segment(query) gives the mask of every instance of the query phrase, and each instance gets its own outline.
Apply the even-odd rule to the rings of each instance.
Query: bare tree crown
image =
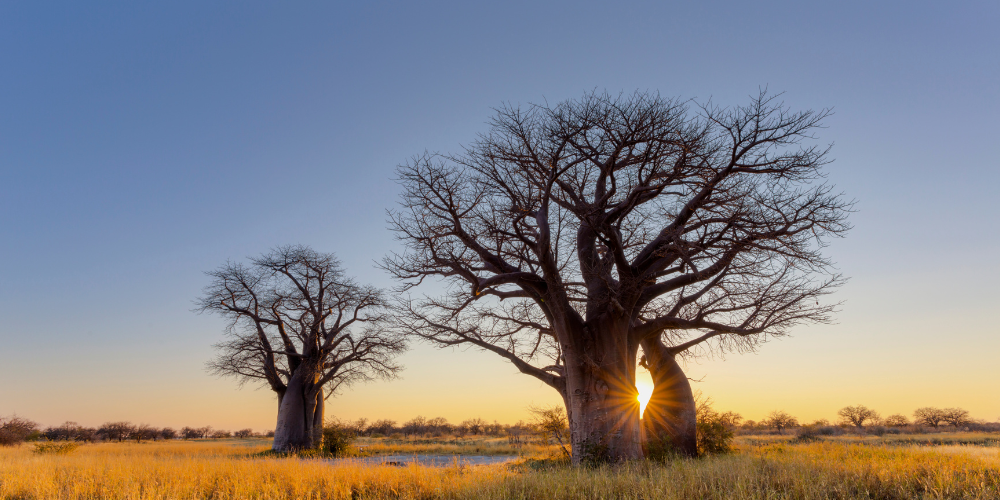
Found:
[[[459,155],[423,154],[397,168],[403,190],[401,208],[390,212],[390,225],[407,249],[386,258],[382,265],[409,289],[432,277],[450,285],[445,295],[406,302],[407,332],[444,344],[470,343],[508,358],[523,371],[551,383],[560,373],[560,351],[568,342],[557,333],[564,323],[584,324],[604,314],[627,318],[630,341],[661,337],[675,355],[700,345],[727,350],[751,349],[767,336],[783,335],[795,324],[828,321],[835,305],[819,301],[843,281],[822,251],[827,238],[844,234],[852,204],[823,182],[822,167],[828,163],[828,148],[808,144],[829,110],[792,112],[762,91],[747,107],[723,108],[663,98],[656,94],[639,92],[629,95],[591,94],[555,105],[504,106],[496,110],[489,129]]]
[[[236,377],[242,381],[261,381],[281,395],[293,371],[303,368],[315,373],[316,384],[327,387],[327,398],[341,387],[360,381],[393,376],[400,368],[393,360],[393,356],[404,348],[404,341],[398,336],[378,326],[385,316],[385,299],[382,291],[373,287],[360,285],[348,278],[334,255],[321,253],[304,246],[285,246],[253,259],[247,264],[230,262],[208,274],[212,280],[197,303],[200,311],[220,314],[228,320],[227,340],[216,346],[220,353],[208,366],[217,374]]]

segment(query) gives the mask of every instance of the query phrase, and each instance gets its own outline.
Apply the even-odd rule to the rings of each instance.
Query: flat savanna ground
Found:
[[[611,466],[570,468],[557,447],[540,445],[510,446],[505,439],[361,439],[357,444],[365,454],[512,454],[520,457],[510,464],[463,467],[391,466],[336,462],[327,459],[268,456],[268,440],[177,441],[150,443],[104,443],[83,445],[67,454],[37,453],[33,444],[0,449],[0,499],[221,499],[486,498],[563,499],[634,498],[638,499],[705,498],[867,498],[890,499],[931,498],[1000,498],[1000,434],[964,433],[870,437],[832,437],[801,443],[782,436],[745,436],[737,438],[735,453],[692,460],[680,459],[664,463],[642,462]]]

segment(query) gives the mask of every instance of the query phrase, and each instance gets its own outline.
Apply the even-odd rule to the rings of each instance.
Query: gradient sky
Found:
[[[828,249],[850,281],[835,297],[845,302],[836,325],[798,328],[792,337],[766,344],[758,353],[689,361],[688,373],[717,406],[756,420],[778,408],[804,419],[834,418],[839,407],[861,403],[890,415],[925,406],[962,406],[986,421],[1000,419],[1000,329],[997,325],[1000,176],[997,148],[1000,127],[1000,2],[973,2],[511,2],[1,2],[0,12],[0,416],[15,413],[51,426],[70,419],[89,426],[120,419],[170,426],[273,427],[276,404],[272,394],[213,377],[203,368],[224,328],[222,319],[191,312],[211,269],[282,244],[301,243],[336,253],[358,280],[389,287],[391,280],[372,263],[397,245],[385,227],[385,209],[396,204],[399,189],[391,179],[395,166],[421,151],[456,151],[484,130],[493,106],[577,98],[590,89],[631,92],[637,89],[728,105],[743,104],[762,87],[781,92],[792,109],[835,108],[819,138],[834,145],[828,178],[858,203],[851,233]],[[556,393],[490,354],[417,345],[400,360],[408,367],[398,381],[354,387],[329,403],[330,413],[343,418],[481,417],[510,423],[526,417],[526,406],[557,403]]]

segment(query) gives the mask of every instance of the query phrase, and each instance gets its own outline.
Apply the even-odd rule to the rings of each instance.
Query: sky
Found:
[[[842,406],[864,404],[886,415],[925,406],[962,407],[988,422],[1000,419],[1000,329],[996,322],[1000,158],[994,151],[1000,131],[1000,2],[967,2],[536,2],[0,2],[0,384],[0,417],[15,413],[47,425],[128,420],[156,425],[273,428],[277,402],[272,393],[209,374],[204,368],[225,328],[222,318],[192,312],[211,269],[289,243],[336,253],[357,280],[387,288],[394,284],[373,262],[399,246],[385,226],[386,211],[398,202],[394,167],[423,152],[457,152],[484,130],[495,106],[563,101],[591,91],[646,91],[728,106],[744,104],[762,88],[779,93],[792,110],[833,108],[819,139],[833,145],[829,181],[857,202],[852,231],[827,249],[849,281],[833,298],[844,302],[835,325],[804,326],[752,353],[688,360],[686,371],[716,408],[756,419],[781,409],[805,421],[834,418]],[[398,380],[352,387],[328,403],[328,413],[344,419],[444,417],[454,422],[476,417],[510,423],[527,418],[527,406],[557,404],[558,394],[492,354],[415,344],[399,361],[407,367]]]

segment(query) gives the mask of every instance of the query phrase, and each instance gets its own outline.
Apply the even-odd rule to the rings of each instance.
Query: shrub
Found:
[[[323,430],[323,441],[321,447],[321,452],[325,454],[337,457],[347,455],[351,445],[355,438],[355,432],[351,427],[342,424],[338,421],[334,420],[326,423]]]
[[[6,418],[0,418],[0,446],[9,446],[18,445],[33,435],[38,433],[38,424],[32,421],[14,415]]]
[[[699,454],[712,454],[727,453],[731,451],[731,442],[733,438],[733,431],[720,419],[698,421],[697,426],[697,446]]]
[[[35,452],[42,454],[68,454],[76,449],[80,446],[77,442],[68,441],[66,442],[57,442],[39,443],[35,445]]]
[[[697,447],[699,455],[727,453],[732,450],[731,445],[735,426],[742,418],[737,414],[730,412],[720,414],[712,408],[712,402],[710,398],[702,398],[700,392],[696,397],[696,414],[697,422],[696,427]]]
[[[888,432],[888,428],[884,426],[880,425],[874,425],[869,427],[866,431],[867,433],[878,436],[882,436]]]
[[[560,445],[562,451],[565,456],[569,457],[570,455],[566,445],[570,438],[569,433],[568,422],[566,416],[565,410],[561,405],[556,405],[551,407],[529,407],[529,411],[533,414],[535,427],[537,428],[540,435],[547,442],[551,438]]]
[[[658,462],[664,463],[679,457],[680,455],[676,448],[670,440],[656,437],[650,437],[644,444],[644,455],[647,459]]]
[[[811,441],[817,439],[821,436],[833,436],[842,435],[846,432],[843,427],[827,425],[819,425],[815,424],[800,427],[796,435],[796,440],[802,442]]]
[[[906,416],[899,414],[895,414],[889,416],[884,419],[883,424],[889,427],[903,427],[909,425],[909,421]]]

